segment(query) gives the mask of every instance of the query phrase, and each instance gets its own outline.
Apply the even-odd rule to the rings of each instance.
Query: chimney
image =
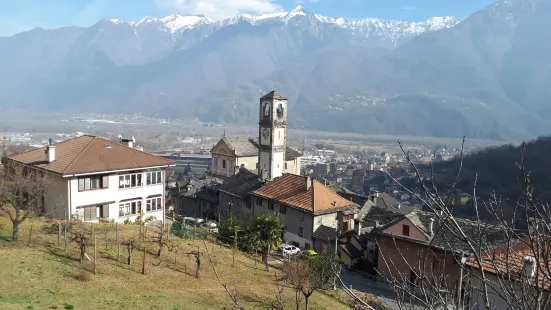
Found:
[[[430,237],[431,236],[435,235],[434,234],[434,219],[432,218],[430,218],[429,226],[428,228]]]
[[[306,179],[306,190],[309,190],[312,186],[312,180],[310,176],[307,176]]]
[[[532,256],[525,256],[524,259],[524,268],[525,274],[528,280],[530,280],[534,278],[536,270],[536,261],[534,257]]]
[[[377,197],[378,198],[379,196],[379,192],[378,191],[375,193],[375,197]]]
[[[355,219],[354,222],[354,229],[357,236],[360,236],[361,232],[361,221],[359,219]]]
[[[45,161],[49,163],[55,161],[55,145],[53,145],[51,139],[49,141],[50,144],[46,146],[45,155]]]

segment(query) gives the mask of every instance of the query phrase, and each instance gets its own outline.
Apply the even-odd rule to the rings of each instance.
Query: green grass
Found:
[[[0,309],[194,309],[213,309],[232,308],[233,303],[217,280],[206,256],[202,258],[201,279],[194,278],[195,261],[184,253],[200,248],[203,253],[207,249],[212,253],[218,273],[246,309],[269,309],[276,300],[277,290],[275,279],[276,268],[268,272],[264,271],[264,267],[242,253],[236,253],[236,266],[232,268],[232,249],[212,243],[205,244],[199,240],[185,240],[171,237],[173,241],[178,243],[178,252],[166,251],[162,263],[155,255],[147,254],[147,275],[140,274],[143,252],[137,249],[134,253],[132,266],[125,265],[126,251],[121,246],[121,256],[117,261],[117,248],[112,241],[115,235],[113,231],[97,232],[98,260],[97,265],[98,274],[93,274],[91,262],[81,263],[77,261],[78,255],[76,244],[69,243],[68,250],[64,252],[63,237],[58,247],[56,235],[49,235],[37,228],[44,223],[35,220],[30,247],[28,241],[31,223],[26,223],[22,228],[19,243],[5,242],[0,244]],[[346,305],[330,294],[318,292],[311,299],[311,309],[348,309]],[[284,295],[288,308],[294,308],[294,293],[291,288],[284,288]],[[121,229],[121,236],[137,235],[138,226],[126,226]],[[9,225],[0,225],[0,237],[10,236]],[[157,250],[153,242],[148,242],[148,252],[153,253]],[[89,247],[87,254],[93,258],[93,248]]]

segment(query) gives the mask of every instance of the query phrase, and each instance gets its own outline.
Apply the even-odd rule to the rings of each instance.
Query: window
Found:
[[[133,200],[135,201],[121,202],[119,205],[119,216],[138,215],[142,213],[142,201],[140,200]]]
[[[304,221],[304,215],[301,214],[299,217],[299,221]]]
[[[83,207],[83,215],[84,221],[94,221],[101,218],[108,218],[109,216],[109,205],[96,205],[98,206],[93,206]]]
[[[133,173],[129,174],[119,175],[119,187],[120,189],[125,188],[140,187],[143,185],[142,178],[142,173]]]
[[[403,225],[402,228],[402,235],[407,236],[409,236],[410,230],[410,226],[408,225]]]
[[[162,210],[162,197],[153,197],[155,198],[150,198],[146,199],[146,212],[152,212]]]
[[[78,178],[78,190],[81,191],[91,190],[102,189],[108,188],[109,184],[109,176],[107,175],[97,175],[99,176],[94,176]]]
[[[251,202],[250,201],[246,201],[246,208],[248,209],[252,209]]]
[[[285,163],[285,169],[288,169],[288,165],[289,164]]]
[[[343,221],[349,221],[354,219],[354,215],[352,214],[350,215],[344,215],[343,217]]]
[[[286,206],[282,205],[280,205],[280,213],[282,214],[286,214]]]
[[[273,202],[269,202],[268,205],[268,209],[270,210],[274,210],[274,203]]]
[[[225,169],[226,167],[226,160],[222,160],[222,168]]]
[[[262,198],[257,197],[256,199],[256,203],[258,206],[262,206]]]
[[[147,185],[162,184],[162,172],[161,170],[158,170],[154,171],[150,171],[146,172],[146,183]]]
[[[303,237],[303,227],[299,227],[299,232],[298,233],[299,237]]]

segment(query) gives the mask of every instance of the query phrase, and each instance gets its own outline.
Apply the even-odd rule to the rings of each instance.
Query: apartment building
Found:
[[[164,222],[165,208],[165,188],[166,168],[175,166],[175,162],[132,148],[133,140],[121,140],[124,144],[120,144],[97,136],[85,135],[79,137],[16,155],[9,158],[11,162],[23,165],[27,171],[37,171],[46,177],[44,192],[44,215],[53,218],[63,218],[76,217],[88,222],[95,222],[101,219],[107,219],[122,222],[126,220],[135,220],[141,213],[146,218],[152,216]]]

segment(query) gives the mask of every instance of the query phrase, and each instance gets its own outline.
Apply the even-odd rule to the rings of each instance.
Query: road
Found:
[[[391,309],[400,309],[396,300],[395,294],[386,284],[374,281],[360,273],[351,270],[343,269],[340,276],[343,282],[348,288],[352,288],[354,290],[363,292],[377,296],[381,302]]]

